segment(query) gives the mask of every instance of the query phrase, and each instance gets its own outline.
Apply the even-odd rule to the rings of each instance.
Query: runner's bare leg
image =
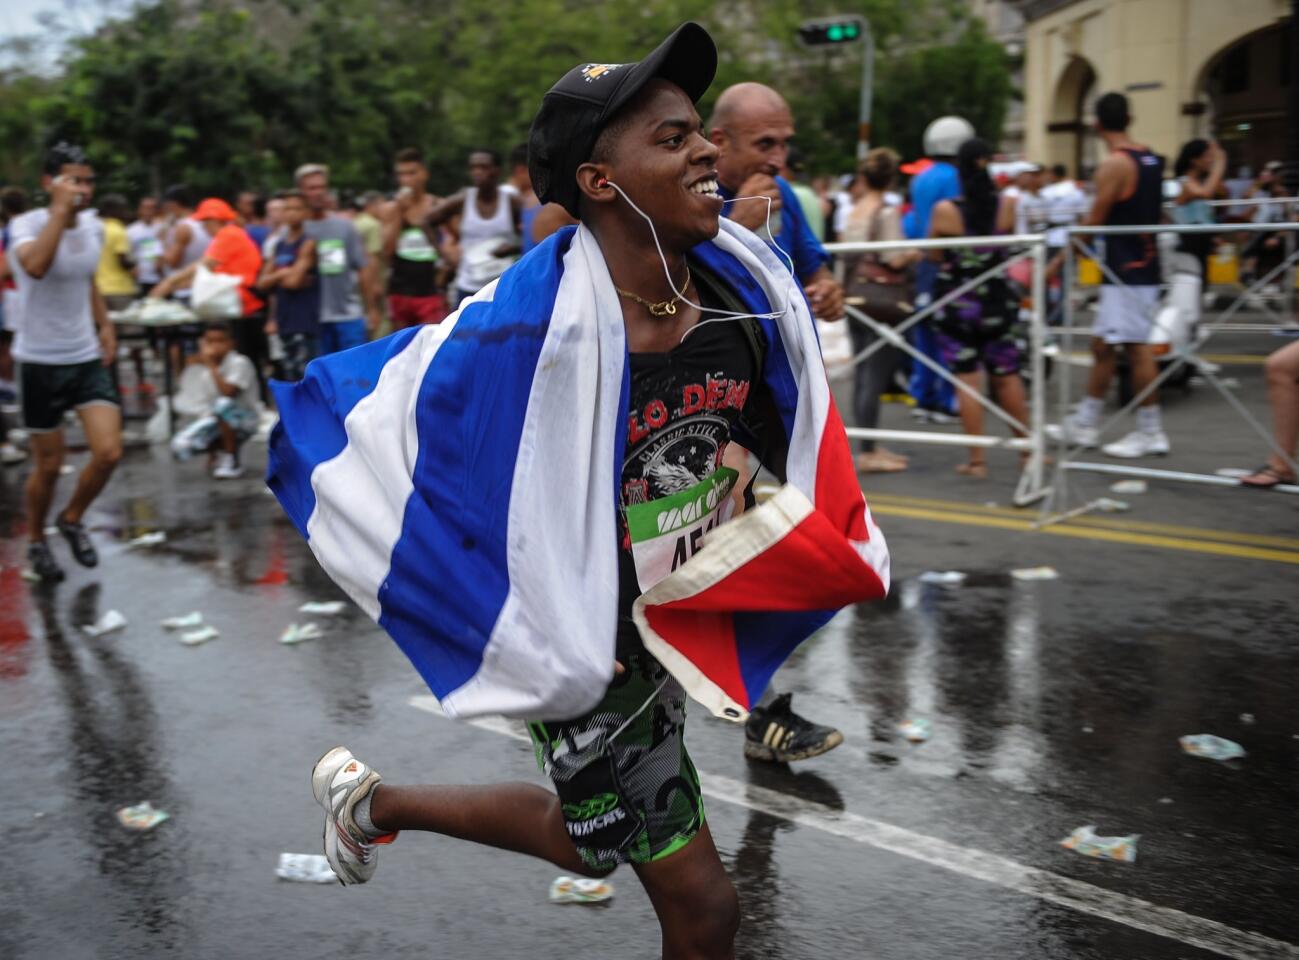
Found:
[[[427,831],[540,858],[570,872],[588,876],[604,876],[605,872],[595,871],[582,860],[571,840],[565,827],[559,799],[554,793],[533,784],[511,783],[475,786],[400,786],[384,783],[374,788],[369,815],[375,826],[384,831],[411,830]]]

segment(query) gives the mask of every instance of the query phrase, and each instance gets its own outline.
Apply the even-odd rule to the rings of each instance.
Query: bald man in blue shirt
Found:
[[[720,190],[724,198],[764,196],[771,199],[771,228],[778,257],[789,260],[817,318],[825,320],[840,320],[843,316],[843,291],[828,267],[829,256],[811,228],[791,185],[778,174],[785,166],[794,129],[792,113],[780,93],[759,83],[741,83],[728,88],[720,94],[709,124],[709,137],[720,149],[717,165]],[[724,215],[765,237],[768,205],[757,199],[727,204]]]

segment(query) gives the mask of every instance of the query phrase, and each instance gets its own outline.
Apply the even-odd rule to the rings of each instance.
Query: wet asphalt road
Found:
[[[907,517],[906,496],[964,503],[967,515],[1008,496],[1011,460],[993,458],[996,479],[981,487],[950,480],[956,450],[917,451],[911,473],[867,482],[894,553],[895,592],[886,603],[848,610],[801,650],[776,680],[800,712],[843,729],[847,742],[827,756],[787,768],[745,762],[738,728],[694,712],[688,740],[706,786],[708,819],[743,900],[742,957],[997,958],[1299,957],[1299,847],[1294,818],[1299,801],[1299,642],[1296,563]],[[553,867],[453,841],[411,834],[383,852],[377,880],[360,889],[287,883],[273,876],[280,851],[317,853],[321,817],[309,794],[309,766],[328,746],[344,742],[394,782],[540,780],[529,748],[506,725],[458,726],[423,709],[425,690],[396,647],[355,609],[314,642],[284,647],[276,639],[304,600],[339,597],[256,478],[213,485],[196,464],[172,465],[158,451],[131,452],[92,517],[103,563],[48,591],[21,579],[20,471],[7,470],[0,488],[0,802],[9,830],[9,861],[0,873],[0,958],[273,957],[657,957],[655,918],[629,871],[614,875],[617,899],[603,908],[555,907],[545,903]],[[1299,499],[1182,487],[1150,491],[1129,519],[1222,531],[1299,557]],[[1254,456],[1257,446],[1202,397],[1170,401],[1170,424],[1223,438],[1213,456]],[[1088,860],[1057,845],[1083,823],[1105,834],[1141,834],[1136,864]],[[1226,765],[1183,755],[1176,738],[1205,731],[1238,740],[1250,755]],[[198,609],[223,635],[199,648],[182,647],[157,621]],[[113,810],[146,799],[172,818],[144,835],[119,828]],[[93,640],[77,629],[113,607],[130,621],[126,630]],[[913,747],[894,728],[909,716],[932,720],[934,739]],[[1060,571],[1056,581],[1014,582],[1006,571],[1044,564]],[[922,584],[919,573],[952,568],[970,572],[961,586]],[[122,540],[155,529],[168,533],[163,546],[127,550]],[[1258,402],[1257,370],[1239,370],[1244,396]],[[1078,495],[1105,491],[1095,478]]]

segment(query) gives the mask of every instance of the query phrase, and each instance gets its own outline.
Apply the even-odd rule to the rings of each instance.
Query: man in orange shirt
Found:
[[[243,281],[240,290],[244,318],[248,317],[260,311],[264,303],[251,292],[263,262],[261,253],[242,228],[237,225],[237,215],[231,206],[219,198],[207,198],[199,205],[194,215],[212,239],[202,258],[168,277],[153,288],[149,296],[163,297],[191,285],[199,264],[216,273],[240,276]]]
[[[268,354],[262,311],[265,303],[252,292],[262,265],[262,253],[237,222],[237,214],[229,204],[218,198],[207,198],[200,203],[193,216],[212,239],[203,256],[192,264],[172,274],[156,285],[150,293],[150,297],[164,297],[179,289],[190,286],[200,264],[215,273],[238,276],[243,280],[239,289],[243,310],[242,318],[234,321],[237,351],[252,360],[258,372],[259,386],[263,383],[262,370]]]

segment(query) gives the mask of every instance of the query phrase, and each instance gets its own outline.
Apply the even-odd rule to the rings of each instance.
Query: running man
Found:
[[[427,192],[428,173],[422,153],[417,147],[400,150],[395,157],[394,169],[399,188],[395,198],[381,213],[383,255],[389,266],[387,300],[392,329],[397,330],[428,323],[438,323],[447,316],[447,304],[439,280],[441,257],[439,231],[426,223],[440,199]]]
[[[345,413],[319,392],[327,380],[344,391],[347,447],[334,464],[375,464],[358,446],[390,442],[361,423],[375,417],[392,426],[393,453],[415,439],[390,412],[392,400],[417,393],[436,421],[425,420],[421,443],[446,443],[449,459],[433,471],[459,491],[471,475],[479,479],[472,512],[488,510],[484,523],[422,491],[390,502],[397,518],[416,510],[421,533],[437,540],[434,580],[383,589],[390,601],[402,594],[431,615],[414,619],[433,630],[404,648],[433,684],[440,670],[415,652],[460,650],[478,601],[464,575],[481,584],[497,548],[521,551],[519,571],[596,579],[603,587],[579,597],[541,590],[508,602],[525,640],[510,653],[497,646],[492,670],[440,695],[444,704],[491,712],[499,704],[486,693],[505,688],[519,717],[535,702],[560,703],[535,689],[571,680],[582,705],[555,720],[535,715],[528,729],[559,794],[525,782],[484,786],[393,786],[342,746],[330,750],[313,769],[313,792],[325,811],[325,852],[343,883],[366,882],[376,870],[376,846],[403,830],[427,831],[546,859],[568,872],[600,877],[630,862],[659,917],[666,960],[731,958],[739,916],[737,898],[705,821],[699,781],[684,744],[685,691],[640,639],[661,640],[640,590],[650,583],[676,588],[716,563],[729,568],[744,531],[781,527],[779,504],[766,504],[727,525],[733,473],[721,465],[733,431],[742,431],[779,473],[811,471],[836,492],[813,507],[816,550],[848,549],[840,534],[852,526],[867,536],[844,558],[845,593],[828,605],[801,592],[776,614],[784,624],[795,613],[882,595],[887,583],[887,549],[864,508],[847,443],[825,383],[809,315],[791,279],[767,247],[742,228],[722,223],[715,146],[706,139],[694,105],[715,74],[717,50],[701,27],[686,23],[640,64],[584,64],[568,72],[545,97],[530,136],[530,164],[541,201],[562,203],[582,224],[552,237],[504,276],[488,298],[477,299],[436,330],[404,331],[346,358],[322,358],[304,384],[277,390],[283,418],[274,439],[269,483],[301,530],[324,497],[326,511],[351,513],[344,523],[377,536],[387,473],[351,473],[335,491],[330,467],[312,463],[320,419]],[[494,517],[515,470],[524,472],[510,498],[546,497],[552,506],[506,535]],[[520,397],[515,357],[536,373],[532,391],[522,385],[530,439],[518,460],[492,440],[510,430]],[[311,542],[327,571],[347,583],[369,563],[348,545],[336,554],[324,529],[314,527]],[[777,369],[798,382],[797,394],[820,405],[826,430],[812,437],[787,405]],[[570,532],[574,517],[604,517],[591,528],[593,551],[566,551],[536,524]],[[564,638],[585,642],[592,623],[606,624],[588,671]],[[674,539],[687,554],[695,549],[706,514],[718,546],[689,556],[675,573]],[[588,628],[557,630],[558,609],[577,611]],[[378,381],[381,394],[353,392],[364,368]],[[493,382],[492,408],[464,410]],[[704,636],[706,615],[689,613],[690,637]],[[706,324],[703,315],[727,310],[747,316]],[[407,552],[380,544],[378,555],[401,563]],[[782,492],[811,507],[792,479]],[[599,439],[579,437],[572,424],[589,424]],[[789,562],[763,550],[760,557],[787,571]],[[677,664],[688,684],[708,676]],[[540,391],[547,395],[554,417],[534,405]],[[857,517],[841,528],[821,507],[836,514]],[[423,390],[416,367],[439,382]],[[616,499],[606,483],[608,466],[615,468]],[[545,670],[529,666],[534,654],[548,658]],[[528,463],[555,464],[534,475]]]
[[[459,216],[459,240],[460,256],[452,293],[453,306],[473,295],[501,274],[509,264],[507,258],[517,255],[521,249],[520,234],[525,201],[516,190],[504,190],[499,183],[501,157],[493,150],[484,148],[471,151],[468,160],[468,173],[472,184],[436,205],[425,221],[427,228],[437,227]]]
[[[1057,436],[1061,430],[1067,441],[1087,449],[1099,443],[1099,426],[1106,394],[1115,373],[1118,347],[1122,347],[1130,361],[1133,395],[1139,395],[1157,378],[1158,370],[1149,339],[1160,292],[1161,264],[1155,233],[1104,236],[1104,277],[1093,330],[1092,348],[1093,360],[1084,396],[1076,412],[1064,419],[1063,426],[1050,431]],[[1083,226],[1119,226],[1159,224],[1162,219],[1163,159],[1131,139],[1127,132],[1131,121],[1127,97],[1119,93],[1107,93],[1096,102],[1097,131],[1111,151],[1095,173],[1095,198]],[[1102,452],[1111,457],[1132,458],[1170,453],[1169,441],[1163,430],[1157,391],[1151,391],[1137,408],[1137,428],[1120,440],[1102,447]]]
[[[769,198],[771,237],[768,233],[768,204],[758,199],[729,203],[725,215],[771,242],[783,260],[787,257],[811,304],[814,315],[826,321],[843,318],[843,290],[828,269],[829,256],[814,233],[792,186],[780,174],[786,165],[795,128],[791,110],[777,91],[758,83],[741,83],[725,89],[720,95],[709,123],[709,138],[718,148],[717,169],[723,198],[759,196]],[[791,710],[792,694],[784,693],[752,711],[745,728],[744,753],[749,759],[786,763],[818,756],[843,743],[843,734],[833,727],[816,724]],[[747,476],[748,462],[737,448],[728,464]]]
[[[54,522],[78,563],[89,568],[98,565],[97,552],[81,521],[85,512],[110,478],[122,452],[120,405],[109,370],[116,354],[116,336],[94,279],[103,244],[103,225],[87,208],[94,194],[95,175],[80,147],[61,142],[47,154],[42,183],[51,205],[18,216],[10,225],[9,262],[18,286],[20,318],[12,352],[19,365],[23,425],[30,435],[33,463],[26,487],[26,513],[29,541],[28,556],[32,571],[43,581],[59,582],[65,575],[46,541],[44,531],[64,455],[63,417],[67,411],[77,411],[91,455],[79,477],[73,495]]]

